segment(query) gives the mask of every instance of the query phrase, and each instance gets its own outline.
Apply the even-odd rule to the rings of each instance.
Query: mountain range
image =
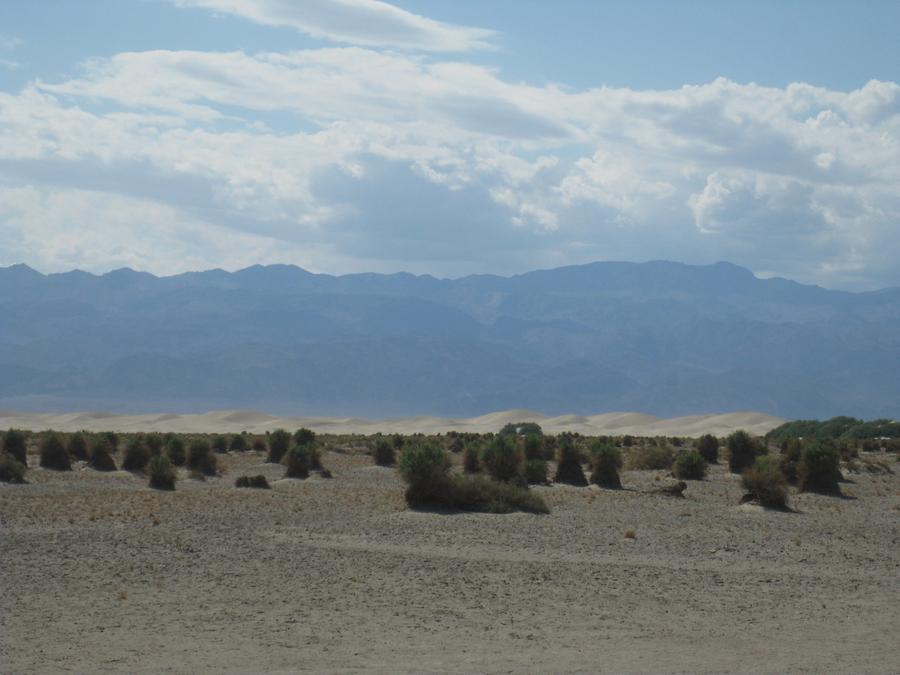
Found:
[[[704,266],[658,261],[645,263],[601,262],[503,277],[483,274],[448,280],[407,274],[317,275],[291,265],[255,266],[235,272],[214,270],[161,277],[124,268],[99,276],[80,271],[44,275],[22,264],[0,269],[0,407],[33,411],[78,410],[203,412],[210,409],[247,408],[288,415],[401,416],[418,415],[470,416],[508,408],[530,408],[550,415],[632,410],[662,416],[752,410],[788,418],[823,418],[843,413],[864,418],[900,415],[900,287],[861,293],[829,290],[780,278],[763,279],[729,262]]]

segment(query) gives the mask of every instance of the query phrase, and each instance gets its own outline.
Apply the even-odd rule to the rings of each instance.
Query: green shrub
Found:
[[[305,428],[301,428],[294,433],[293,438],[294,445],[303,446],[312,445],[316,439],[316,435],[312,430]]]
[[[15,483],[25,483],[24,476],[27,468],[12,455],[4,451],[0,453],[0,482]]]
[[[679,453],[673,463],[673,472],[676,478],[687,480],[704,480],[707,470],[707,463],[703,456],[696,450],[688,450]]]
[[[581,487],[585,487],[588,483],[581,465],[581,454],[574,442],[574,437],[569,434],[561,434],[558,441],[557,470],[554,478],[555,482]]]
[[[148,452],[151,457],[160,455],[165,444],[163,437],[160,433],[149,433],[144,438],[144,444]]]
[[[119,445],[119,437],[117,433],[110,431],[109,431],[99,433],[104,438],[109,452],[113,454],[118,451]]]
[[[149,487],[160,490],[175,490],[176,473],[172,463],[166,455],[160,454],[151,457],[147,465],[147,469],[149,476]]]
[[[88,445],[82,433],[74,433],[69,439],[67,449],[67,451],[71,458],[80,461],[88,461],[89,457],[88,452]]]
[[[524,454],[526,460],[540,460],[544,459],[544,441],[543,436],[533,433],[525,436],[523,444]]]
[[[176,466],[184,466],[186,459],[186,454],[183,440],[179,436],[173,435],[168,441],[166,445],[166,453],[171,463]]]
[[[283,429],[276,429],[269,434],[268,443],[269,451],[266,462],[271,463],[280,463],[285,454],[288,450],[290,446],[291,438],[289,433]]]
[[[781,470],[789,484],[796,485],[799,479],[799,466],[802,449],[802,445],[799,438],[791,437],[784,440],[781,445],[782,454],[780,462]]]
[[[27,467],[27,456],[26,437],[21,431],[14,429],[9,429],[4,436],[2,449],[9,455],[22,465]]]
[[[545,460],[538,458],[526,460],[524,466],[524,477],[526,482],[531,485],[543,485],[548,483],[548,465]]]
[[[466,474],[475,474],[481,472],[480,455],[479,445],[474,441],[469,441],[465,446],[463,456],[463,469]]]
[[[127,443],[122,463],[122,469],[132,472],[140,472],[145,469],[151,457],[151,455],[141,438],[137,436],[133,436]]]
[[[308,478],[310,469],[310,456],[309,447],[304,445],[295,445],[284,455],[283,460],[286,468],[285,477],[288,478],[303,479]]]
[[[748,492],[750,497],[765,507],[774,508],[785,508],[787,504],[787,484],[785,478],[780,469],[778,460],[774,457],[766,456],[761,456],[756,458],[753,466],[745,471],[742,476],[742,485]]]
[[[271,489],[271,488],[265,476],[260,474],[255,476],[244,476],[238,477],[235,481],[235,487],[240,488]]]
[[[629,470],[666,470],[671,469],[674,458],[672,449],[666,445],[654,445],[643,447],[632,447],[627,454],[626,465]]]
[[[523,487],[508,483],[496,482],[480,476],[450,476],[448,483],[448,496],[446,502],[432,505],[447,508],[451,508],[466,511],[503,514],[518,511],[540,514],[547,514],[549,510],[541,496]]]
[[[98,471],[108,472],[117,470],[112,454],[110,437],[106,434],[99,434],[92,439],[91,454],[88,466]]]
[[[621,451],[611,444],[597,441],[592,448],[592,465],[591,482],[601,487],[613,489],[621,489],[622,485],[619,473],[623,463]]]
[[[733,473],[739,474],[754,465],[756,458],[761,455],[765,454],[765,450],[763,446],[757,442],[744,430],[738,430],[728,436],[727,441],[729,470]]]
[[[435,444],[416,443],[405,447],[401,453],[398,468],[401,475],[408,485],[406,492],[407,502],[413,506],[433,504],[446,504],[449,497],[448,489],[450,461],[442,447]]]
[[[51,432],[43,436],[39,444],[40,466],[44,468],[63,471],[70,471],[72,467],[68,453],[59,435],[55,433]]]
[[[218,454],[223,454],[227,453],[228,449],[228,440],[223,436],[217,435],[212,438],[210,445],[213,451]]]
[[[375,447],[373,452],[375,464],[379,466],[384,466],[389,467],[394,465],[396,461],[394,445],[385,438],[379,438],[376,442]]]
[[[247,450],[247,442],[245,436],[242,434],[236,434],[229,440],[229,450],[232,452],[243,452]]]
[[[204,439],[197,439],[192,441],[188,448],[186,463],[188,468],[192,471],[197,472],[205,476],[215,476],[217,467],[217,461],[215,456],[212,452],[209,443]]]
[[[802,492],[815,492],[825,494],[840,494],[839,482],[842,478],[839,468],[840,455],[837,449],[831,443],[820,441],[813,441],[803,448],[798,468],[799,487]]]
[[[254,437],[250,445],[253,451],[260,453],[267,452],[268,450],[265,439],[262,437]]]
[[[719,443],[716,437],[710,434],[707,434],[700,437],[697,441],[696,446],[697,450],[706,462],[710,464],[717,464],[719,456]]]
[[[542,430],[539,424],[532,422],[519,422],[517,423],[508,423],[498,432],[498,436],[522,436],[533,435],[542,436]]]
[[[518,449],[514,440],[508,436],[498,435],[483,449],[481,456],[481,462],[486,471],[497,481],[506,482],[512,482],[521,481],[522,467],[522,456]]]

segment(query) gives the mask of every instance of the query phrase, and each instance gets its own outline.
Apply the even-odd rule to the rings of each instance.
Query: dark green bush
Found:
[[[623,463],[621,451],[616,447],[608,443],[597,441],[592,447],[592,465],[591,482],[601,487],[613,489],[621,489],[622,485],[619,473]]]
[[[463,456],[463,469],[466,474],[475,474],[481,472],[480,455],[479,445],[474,441],[469,441],[465,446]]]
[[[751,437],[745,430],[738,430],[728,436],[727,441],[729,470],[733,473],[739,474],[754,465],[756,458],[761,455],[765,454],[765,448]]]
[[[228,449],[228,440],[223,436],[217,435],[212,438],[210,444],[212,449],[215,453],[219,454],[223,454],[227,453]]]
[[[706,462],[710,464],[717,464],[719,456],[719,443],[716,437],[710,434],[707,434],[700,437],[697,441],[696,446],[697,450]]]
[[[667,470],[671,468],[674,458],[672,449],[666,445],[654,445],[643,447],[632,447],[627,454],[626,465],[629,470]]]
[[[561,434],[558,439],[557,462],[557,470],[554,478],[554,482],[567,484],[584,488],[588,483],[581,465],[581,451],[575,446],[574,437],[570,434]]]
[[[513,436],[542,435],[542,430],[539,424],[532,422],[519,422],[517,423],[508,423],[498,432],[498,436]]]
[[[376,465],[389,467],[394,465],[396,461],[395,453],[395,449],[392,443],[385,438],[378,438],[373,452],[374,460]]]
[[[269,434],[268,443],[269,451],[266,462],[271,463],[280,463],[285,454],[288,450],[290,446],[291,438],[290,434],[286,431],[282,429],[276,429]]]
[[[39,444],[40,466],[44,468],[63,471],[70,471],[72,467],[68,453],[59,435],[55,433],[51,432],[43,436]]]
[[[4,451],[0,453],[0,482],[15,483],[25,483],[24,477],[26,472],[26,467],[13,456]]]
[[[109,431],[99,433],[104,438],[109,452],[113,454],[117,452],[119,447],[119,437],[117,433],[110,431]]]
[[[245,436],[242,434],[236,434],[232,436],[229,442],[229,450],[232,452],[243,452],[247,450],[247,442]]]
[[[68,442],[67,451],[71,458],[80,461],[88,461],[89,457],[88,450],[88,445],[82,433],[73,433]]]
[[[149,487],[160,490],[175,490],[176,474],[175,469],[167,456],[162,454],[151,456],[147,466],[147,470],[149,477]]]
[[[117,470],[115,462],[112,456],[112,448],[110,438],[107,434],[98,434],[92,438],[90,461],[89,459],[88,466],[98,471],[108,472]]]
[[[191,471],[200,473],[205,476],[215,476],[217,467],[217,461],[215,456],[212,452],[209,443],[204,439],[199,438],[193,440],[188,447],[186,462],[187,466]]]
[[[268,450],[265,439],[257,436],[252,439],[250,446],[254,452],[258,452],[260,453],[267,452]]]
[[[480,476],[450,476],[448,484],[448,497],[446,503],[432,505],[466,511],[503,514],[518,511],[540,514],[547,514],[549,510],[541,496],[523,487],[508,483],[496,482]]]
[[[407,503],[414,506],[432,504],[446,504],[449,495],[448,490],[450,461],[443,448],[435,444],[418,443],[404,447],[398,465],[399,472],[408,485],[406,492]]]
[[[303,446],[312,445],[316,439],[316,435],[312,430],[305,428],[301,428],[294,433],[293,438],[294,445]]]
[[[238,477],[235,481],[235,487],[241,488],[272,489],[265,476],[260,474],[255,476],[244,476]]]
[[[785,478],[780,469],[778,460],[774,457],[764,455],[756,458],[753,466],[745,471],[742,476],[742,485],[748,492],[750,497],[765,507],[774,508],[785,508],[787,504],[787,484]]]
[[[288,478],[303,479],[308,478],[310,469],[310,451],[309,446],[303,445],[295,445],[284,455],[283,460],[286,468],[285,477]]]
[[[540,460],[544,459],[543,451],[544,453],[544,443],[543,436],[534,433],[526,435],[524,438],[523,445],[524,456],[526,460]]]
[[[127,443],[122,463],[122,469],[132,472],[140,472],[145,469],[151,457],[151,455],[144,442],[139,436],[132,436]]]
[[[840,494],[839,482],[842,478],[839,468],[840,455],[836,447],[828,441],[813,441],[802,449],[800,461],[798,467],[799,488],[803,492],[815,492],[825,494]]]
[[[548,465],[545,460],[538,458],[526,460],[524,466],[524,477],[526,482],[531,485],[542,485],[548,483]]]
[[[696,450],[687,450],[679,453],[673,463],[673,472],[676,478],[687,480],[704,480],[707,470],[707,463],[703,456]]]
[[[180,437],[173,434],[168,440],[166,446],[166,454],[171,463],[176,466],[184,466],[186,459],[186,455],[184,443]]]
[[[9,455],[22,465],[27,467],[27,456],[26,437],[21,431],[14,429],[9,429],[4,436],[2,449]]]
[[[481,458],[482,465],[493,479],[503,482],[520,482],[522,473],[522,455],[517,447],[514,439],[509,436],[498,435],[492,439],[482,451]]]
[[[796,485],[799,479],[799,466],[802,449],[802,445],[799,438],[791,437],[784,440],[781,445],[782,454],[780,462],[781,470],[789,484]]]
[[[162,450],[165,445],[165,441],[160,433],[149,433],[144,438],[144,444],[150,456],[156,456],[161,454]]]

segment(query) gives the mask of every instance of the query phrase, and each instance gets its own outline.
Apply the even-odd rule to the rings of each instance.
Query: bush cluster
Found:
[[[554,478],[554,482],[567,484],[580,487],[587,486],[588,482],[581,465],[581,453],[575,444],[574,437],[569,434],[562,434],[559,439],[557,453],[557,470]]]
[[[175,490],[176,474],[175,469],[169,458],[165,455],[161,454],[157,454],[150,459],[147,465],[147,470],[149,477],[149,487],[160,490]]]
[[[25,483],[26,466],[17,460],[14,456],[4,451],[0,453],[0,482],[15,483]]]
[[[482,451],[481,458],[481,463],[487,472],[494,480],[502,482],[521,482],[523,458],[513,437],[506,435],[498,435],[492,439]]]
[[[186,461],[187,467],[192,471],[207,476],[212,476],[216,475],[217,465],[217,461],[215,456],[212,452],[209,442],[204,439],[196,439],[191,442],[188,449]]]
[[[150,460],[151,455],[142,438],[135,436],[127,441],[125,452],[122,461],[122,469],[131,472],[143,472]]]
[[[260,474],[255,476],[240,476],[235,481],[235,487],[240,488],[272,489],[265,476]]]
[[[395,449],[393,443],[387,439],[382,437],[377,439],[373,452],[374,460],[376,465],[388,467],[393,466],[396,462]]]
[[[840,456],[836,447],[831,443],[823,441],[813,441],[802,448],[798,470],[799,487],[802,492],[815,492],[825,494],[840,494],[839,482],[842,478],[839,468]]]
[[[117,469],[115,462],[112,456],[114,449],[111,436],[106,434],[98,434],[92,440],[90,458],[87,465],[98,471],[107,472],[116,471]]]
[[[19,463],[27,468],[27,452],[25,435],[21,431],[14,429],[9,429],[4,436],[2,450],[13,458]]]
[[[687,450],[679,453],[673,463],[673,472],[676,478],[687,480],[704,480],[707,470],[707,462],[698,450]]]
[[[278,464],[290,448],[291,438],[289,433],[283,429],[276,429],[269,434],[268,441],[269,450],[266,462]]]
[[[72,469],[69,455],[64,445],[62,440],[58,434],[50,432],[41,439],[39,446],[40,466],[44,468],[62,471],[69,471]]]
[[[717,464],[719,456],[719,443],[717,438],[711,434],[707,434],[702,436],[697,440],[696,449],[707,463],[712,464]]]
[[[627,456],[626,461],[626,465],[629,470],[667,470],[671,468],[674,458],[672,449],[667,445],[652,445],[650,446],[632,447]]]
[[[763,445],[755,441],[746,431],[738,430],[728,436],[727,441],[729,469],[732,473],[741,474],[747,469],[754,465],[756,458],[761,455],[765,454],[765,449]]]
[[[591,482],[601,487],[612,489],[622,489],[619,472],[623,464],[622,452],[617,447],[608,442],[596,441],[592,447],[592,465]]]
[[[764,455],[756,458],[753,466],[744,471],[742,478],[742,485],[748,492],[750,497],[765,507],[774,508],[785,508],[787,504],[787,484],[784,476],[780,469],[779,461],[774,457]]]

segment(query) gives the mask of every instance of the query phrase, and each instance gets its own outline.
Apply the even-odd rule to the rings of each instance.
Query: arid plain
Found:
[[[739,479],[718,464],[704,481],[690,481],[683,500],[653,492],[672,479],[663,471],[624,471],[622,491],[560,486],[535,487],[550,506],[550,515],[447,514],[407,509],[396,470],[375,466],[364,448],[351,442],[331,446],[322,459],[334,478],[282,479],[284,469],[253,452],[218,456],[221,475],[200,482],[182,473],[174,493],[150,490],[144,477],[121,471],[104,475],[77,463],[72,473],[30,468],[26,485],[0,484],[0,553],[3,563],[0,621],[0,669],[4,672],[753,672],[897,672],[896,624],[900,615],[897,464],[889,457],[894,473],[845,472],[844,498],[791,492],[791,513],[738,504],[743,493]],[[270,480],[272,490],[236,489],[235,476],[261,473]]]

